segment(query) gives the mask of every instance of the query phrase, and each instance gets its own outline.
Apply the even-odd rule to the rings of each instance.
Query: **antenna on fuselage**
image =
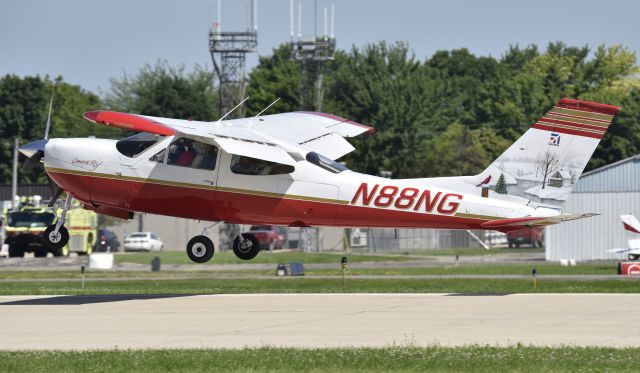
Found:
[[[280,100],[280,97],[279,97],[275,100],[265,108],[256,115],[253,117],[255,118],[259,116],[266,111],[272,106]]]
[[[232,109],[221,117],[216,123],[218,125],[220,124],[222,120],[243,104],[243,103],[249,99],[249,97],[247,97],[244,99]]]

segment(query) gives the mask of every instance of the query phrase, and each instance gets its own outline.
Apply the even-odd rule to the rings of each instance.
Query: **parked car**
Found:
[[[522,245],[529,245],[534,248],[537,247],[542,247],[544,243],[544,229],[540,227],[532,227],[518,230],[511,231],[507,233],[508,244],[510,248],[514,247],[518,248]]]
[[[120,243],[116,235],[111,231],[107,229],[98,229],[97,234],[97,239],[92,252],[115,252],[119,251]]]
[[[253,233],[260,243],[261,250],[267,250],[282,249],[285,239],[286,231],[283,227],[279,227],[266,225],[262,225],[260,226],[251,226],[249,233]]]
[[[125,238],[124,243],[124,251],[161,251],[164,245],[162,241],[155,234],[151,232],[135,232],[130,234]]]

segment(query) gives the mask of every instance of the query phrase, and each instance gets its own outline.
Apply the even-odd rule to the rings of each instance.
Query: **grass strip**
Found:
[[[80,289],[80,283],[47,281],[13,282],[1,283],[0,295],[47,295],[54,294],[63,295],[86,294],[229,294],[252,293],[467,293],[480,294],[503,293],[636,293],[640,292],[639,282],[631,280],[602,280],[594,281],[555,279],[538,279],[535,289],[531,280],[519,279],[461,279],[457,278],[435,279],[392,279],[378,278],[370,279],[348,278],[343,286],[341,278],[318,278],[289,277],[285,278],[254,279],[250,278],[206,278],[172,279],[124,280],[117,281],[99,280],[86,280],[85,289]]]
[[[637,371],[639,348],[562,347],[538,347],[524,346],[502,347],[480,346],[454,347],[418,347],[409,345],[380,348],[357,348],[301,349],[265,347],[234,350],[216,349],[184,350],[125,350],[72,352],[52,351],[36,351],[0,352],[0,370],[14,373],[31,372],[236,372],[429,372],[610,372],[624,372]]]

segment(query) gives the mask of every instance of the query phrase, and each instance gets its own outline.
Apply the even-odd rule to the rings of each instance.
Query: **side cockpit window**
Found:
[[[148,133],[139,133],[137,134],[118,141],[116,144],[116,147],[119,152],[125,156],[130,158],[134,158],[142,153],[146,150],[160,141],[162,141],[165,137],[160,135]]]
[[[166,149],[163,149],[157,153],[150,158],[149,160],[152,162],[154,162],[162,164],[165,162],[166,153]]]
[[[218,150],[216,146],[187,138],[176,138],[169,146],[167,164],[177,166],[194,168],[206,170],[214,170],[216,163]]]
[[[247,175],[275,175],[288,174],[294,172],[295,168],[292,166],[244,156],[236,155],[232,155],[230,167],[231,171],[236,174]]]

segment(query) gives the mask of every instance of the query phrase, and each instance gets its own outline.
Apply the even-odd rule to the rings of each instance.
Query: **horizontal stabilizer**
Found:
[[[610,249],[606,250],[606,252],[611,253],[621,253],[628,252],[632,249],[626,248],[613,248],[615,249]]]
[[[481,224],[482,227],[486,229],[509,230],[517,229],[528,226],[542,226],[556,224],[567,221],[585,218],[594,216],[599,214],[589,213],[583,214],[567,214],[548,217],[527,217],[503,219],[491,220]]]
[[[621,215],[620,217],[623,223],[624,229],[627,231],[634,233],[640,233],[640,222],[632,215]]]

